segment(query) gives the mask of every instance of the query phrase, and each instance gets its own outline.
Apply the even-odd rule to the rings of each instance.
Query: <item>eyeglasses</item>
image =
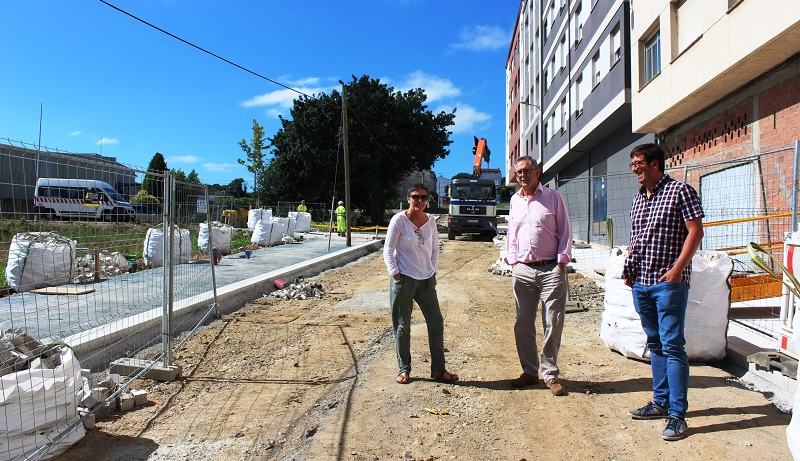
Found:
[[[416,236],[417,234],[419,244],[424,244],[424,239],[422,236],[421,230],[419,229],[415,229],[414,232]]]
[[[413,194],[408,196],[414,200],[420,201],[424,201],[428,200],[429,195],[423,195]]]
[[[650,163],[646,160],[637,160],[630,163],[629,164],[629,168],[633,169],[634,167],[638,167],[646,165],[648,163]]]
[[[532,168],[524,168],[526,169],[522,169],[516,170],[517,175],[523,176],[521,175],[525,174],[531,174],[534,169]]]

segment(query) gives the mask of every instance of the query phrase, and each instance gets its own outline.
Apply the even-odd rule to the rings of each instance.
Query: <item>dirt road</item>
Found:
[[[522,390],[512,389],[506,381],[521,373],[512,336],[514,312],[510,278],[491,274],[486,270],[498,255],[491,242],[445,241],[438,277],[438,290],[445,318],[445,343],[449,368],[463,379],[455,385],[430,381],[425,324],[416,308],[412,333],[412,383],[398,386],[394,381],[397,370],[388,309],[388,278],[379,252],[318,277],[328,294],[321,299],[290,301],[265,298],[210,326],[187,342],[175,360],[183,365],[184,379],[174,383],[136,382],[134,388],[149,389],[151,405],[105,420],[58,460],[302,460],[520,460],[524,459],[671,460],[766,460],[791,459],[784,434],[791,415],[783,414],[761,394],[745,388],[723,370],[702,363],[692,364],[690,382],[689,437],[679,442],[664,442],[660,436],[664,421],[632,421],[625,412],[649,401],[651,384],[648,364],[627,359],[607,349],[598,338],[603,293],[589,280],[571,274],[570,287],[590,310],[568,314],[559,362],[568,396],[554,398],[543,384]]]

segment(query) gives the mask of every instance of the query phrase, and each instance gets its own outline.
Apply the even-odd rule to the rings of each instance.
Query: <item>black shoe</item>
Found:
[[[627,412],[634,419],[640,420],[651,419],[658,419],[667,418],[668,414],[667,409],[664,408],[652,401],[644,406],[638,409]]]
[[[662,433],[662,439],[669,441],[681,440],[686,435],[688,427],[684,419],[674,416],[670,416]]]

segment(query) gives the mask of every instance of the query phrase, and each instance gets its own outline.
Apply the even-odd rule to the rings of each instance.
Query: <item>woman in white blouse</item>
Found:
[[[411,370],[410,333],[413,302],[416,301],[426,321],[431,359],[431,377],[438,382],[453,382],[459,380],[458,375],[446,371],[443,336],[444,324],[437,296],[435,275],[437,270],[439,255],[438,230],[435,220],[424,211],[428,202],[429,188],[423,184],[416,184],[408,190],[407,198],[409,205],[408,209],[393,216],[389,224],[384,249],[384,258],[390,278],[390,304],[392,316],[392,324],[399,370],[396,382],[402,384],[408,384]]]

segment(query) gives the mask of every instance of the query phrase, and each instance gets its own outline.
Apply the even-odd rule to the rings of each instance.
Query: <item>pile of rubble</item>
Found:
[[[311,297],[320,298],[325,294],[322,284],[319,282],[299,282],[299,283],[287,285],[282,289],[274,291],[264,296],[269,296],[282,299],[293,300],[303,300]]]
[[[131,266],[127,259],[119,252],[109,252],[104,250],[99,252],[99,278],[104,279],[130,272]],[[87,283],[95,280],[95,253],[91,252],[83,256],[78,257],[76,261],[76,270],[73,276],[73,283]]]
[[[144,390],[126,389],[107,402],[105,401],[120,390],[124,379],[118,374],[109,374],[97,382],[86,368],[81,372],[84,379],[84,395],[78,407],[78,414],[84,418],[84,425],[87,430],[95,427],[95,420],[108,418],[111,413],[119,411],[129,411],[138,406],[148,405],[148,393]],[[93,409],[94,413],[90,414]]]
[[[17,328],[0,332],[0,377],[19,371],[31,369],[53,369],[61,364],[57,347],[47,346],[29,335],[21,329]]]

